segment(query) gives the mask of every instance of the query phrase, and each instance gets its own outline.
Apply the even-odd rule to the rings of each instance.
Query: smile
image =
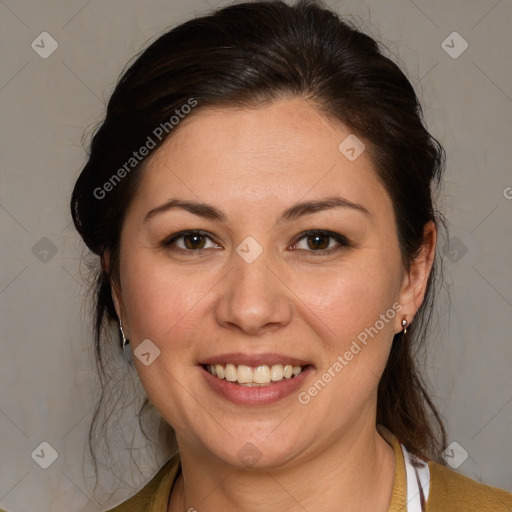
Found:
[[[229,364],[210,364],[204,365],[207,371],[219,379],[249,387],[257,387],[268,386],[280,381],[293,378],[299,375],[305,369],[301,366],[295,366],[291,364],[260,365],[253,367],[242,364]]]

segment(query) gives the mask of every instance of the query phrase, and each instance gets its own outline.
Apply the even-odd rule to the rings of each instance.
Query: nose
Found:
[[[260,335],[283,327],[290,323],[292,316],[292,294],[285,281],[281,279],[275,261],[270,261],[264,251],[256,260],[250,263],[246,262],[237,253],[233,254],[233,266],[221,282],[219,298],[215,307],[216,322],[223,327],[231,329],[237,329],[249,335]]]

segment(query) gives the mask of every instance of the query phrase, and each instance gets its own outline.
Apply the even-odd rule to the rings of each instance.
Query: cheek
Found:
[[[399,268],[386,263],[384,258],[377,258],[373,255],[371,257],[354,259],[354,263],[347,264],[336,269],[325,269],[321,272],[315,271],[309,276],[302,275],[300,287],[302,291],[298,296],[305,297],[304,301],[313,313],[318,316],[331,332],[330,339],[335,335],[334,348],[341,349],[361,333],[375,325],[382,315],[388,314],[383,328],[380,321],[377,326],[384,336],[394,331],[394,322],[392,317],[397,314],[393,307],[399,295]]]
[[[134,252],[125,258],[124,262],[122,283],[123,299],[131,336],[135,336],[135,342],[148,338],[154,341],[159,346],[170,337],[176,340],[178,346],[180,337],[176,335],[194,321],[195,311],[208,291],[212,286],[209,281],[208,275],[202,275],[200,280],[190,278],[185,271],[181,272],[156,260],[147,254]]]
[[[160,355],[150,365],[146,366],[134,358],[138,375],[143,386],[152,403],[169,424],[181,432],[191,432],[190,424],[204,413],[198,403],[190,399],[191,394],[196,394],[190,381],[193,369],[197,362],[194,358],[194,351],[197,340],[198,327],[204,319],[203,303],[214,283],[213,276],[211,283],[207,274],[198,279],[192,279],[185,273],[153,261],[145,253],[133,254],[125,258],[122,277],[123,299],[129,327],[130,342],[133,351],[142,340],[149,339],[160,349]]]
[[[315,384],[306,390],[307,397],[317,397],[310,414],[325,414],[330,416],[335,424],[342,424],[350,418],[355,421],[365,404],[372,404],[380,378],[387,362],[394,333],[396,318],[401,307],[397,302],[399,289],[399,271],[379,261],[366,261],[361,265],[329,272],[323,276],[318,274],[302,281],[307,299],[301,313],[309,325],[316,323],[317,342],[322,343],[322,368],[319,368],[318,379],[330,383],[324,388],[322,384]]]

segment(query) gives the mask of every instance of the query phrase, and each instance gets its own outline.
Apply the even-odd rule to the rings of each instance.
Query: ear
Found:
[[[404,273],[401,289],[399,303],[402,305],[401,316],[397,319],[399,323],[404,316],[410,324],[424,300],[427,284],[435,257],[437,238],[437,229],[434,221],[429,221],[424,225],[423,243],[420,253],[417,257],[411,264],[409,271]],[[402,331],[402,327],[400,323],[396,327],[396,332]]]

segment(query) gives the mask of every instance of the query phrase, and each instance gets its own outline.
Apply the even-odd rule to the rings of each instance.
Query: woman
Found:
[[[117,322],[124,349],[130,354],[149,401],[174,430],[179,451],[143,489],[112,511],[240,511],[309,510],[393,511],[512,510],[512,494],[465,478],[438,463],[445,444],[443,424],[421,381],[412,356],[425,334],[432,308],[437,232],[442,221],[432,202],[433,188],[441,179],[445,152],[422,124],[421,109],[412,86],[398,67],[381,53],[376,42],[311,1],[291,6],[274,1],[237,4],[178,26],[155,41],[123,75],[108,104],[106,118],[93,139],[89,159],[76,184],[71,203],[75,225],[88,247],[102,259],[97,283],[96,348],[101,372],[105,350],[102,334],[110,321]]]

